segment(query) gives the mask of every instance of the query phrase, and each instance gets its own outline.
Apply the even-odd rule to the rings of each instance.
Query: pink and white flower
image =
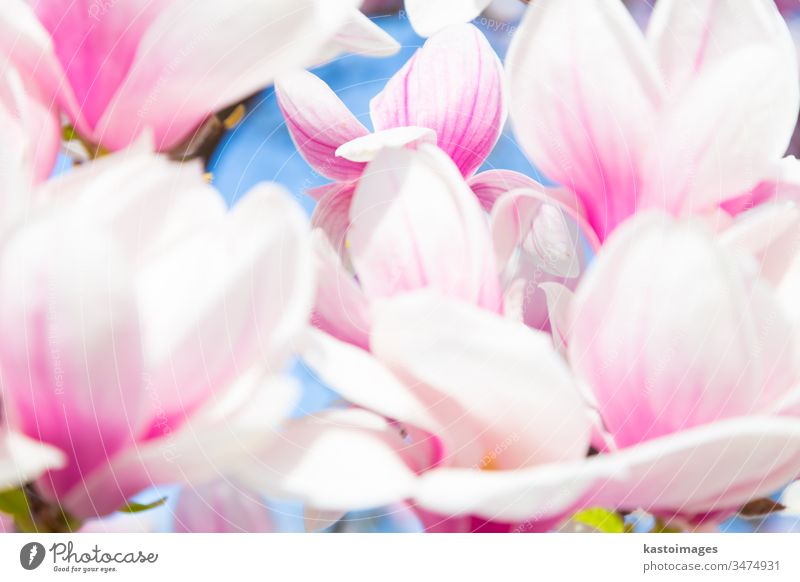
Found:
[[[620,1],[544,0],[531,4],[514,39],[507,62],[512,116],[521,145],[543,172],[579,198],[593,232],[602,241],[625,219],[641,209],[656,208],[673,214],[712,213],[721,206],[732,213],[771,197],[797,194],[797,181],[787,179],[786,165],[796,166],[795,159],[781,160],[791,138],[800,103],[796,54],[788,29],[773,2],[765,0],[682,2],[675,0],[658,0],[644,37]]]
[[[662,214],[644,213],[619,228],[603,248],[566,309],[564,336],[568,346],[569,360],[601,422],[594,443],[602,452],[594,461],[625,467],[625,478],[612,480],[597,489],[590,501],[595,504],[631,510],[639,508],[667,517],[700,521],[730,514],[752,498],[768,495],[798,476],[800,461],[800,424],[791,403],[798,400],[797,331],[776,291],[760,273],[754,258],[734,254],[701,223],[678,223]]]
[[[263,456],[263,465],[241,476],[252,487],[303,500],[319,512],[345,511],[413,499],[434,522],[453,515],[508,524],[532,518],[531,528],[541,529],[564,517],[596,483],[612,475],[614,467],[583,464],[589,445],[591,419],[563,361],[553,347],[549,336],[505,317],[486,216],[451,159],[436,147],[425,143],[417,149],[383,149],[367,167],[351,201],[339,215],[330,216],[316,232],[320,281],[314,323],[329,333],[310,331],[301,354],[318,375],[358,409],[336,410],[288,423],[280,450]],[[278,483],[268,475],[282,475]]]
[[[429,39],[371,102],[370,111],[375,132],[371,133],[348,109],[326,84],[311,73],[297,73],[278,79],[276,93],[290,132],[301,154],[318,173],[338,182],[309,192],[322,206],[341,203],[341,199],[350,196],[367,163],[384,147],[414,146],[424,143],[435,143],[452,158],[465,178],[472,176],[488,156],[499,137],[506,117],[501,63],[485,37],[472,25],[452,26]]]
[[[272,186],[259,186],[229,213],[216,192],[203,182],[198,166],[173,164],[136,149],[113,155],[44,184],[35,195],[48,202],[9,232],[0,253],[0,329],[5,337],[17,338],[0,348],[4,412],[9,428],[60,450],[67,461],[34,481],[38,493],[80,519],[109,513],[121,507],[131,495],[152,484],[211,480],[244,462],[269,440],[295,401],[294,385],[280,374],[298,332],[305,326],[313,298],[312,267],[305,218],[286,193]]]
[[[36,0],[29,5],[22,0],[7,0],[0,9],[1,49],[52,103],[52,109],[62,108],[82,138],[115,151],[128,145],[147,129],[153,132],[158,151],[168,150],[179,143],[212,113],[245,98],[271,83],[277,74],[326,59],[336,48],[365,47],[370,52],[379,53],[396,48],[396,44],[359,13],[357,0],[235,0],[226,2],[183,0],[115,1],[82,0],[65,4],[57,0]]]

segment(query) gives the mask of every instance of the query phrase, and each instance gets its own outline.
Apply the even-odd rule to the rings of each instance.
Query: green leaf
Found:
[[[162,505],[166,502],[167,498],[166,496],[153,502],[148,504],[142,504],[134,502],[128,502],[118,511],[126,513],[138,513],[152,509],[153,509]]]
[[[584,524],[603,533],[625,533],[625,527],[624,520],[620,514],[603,508],[590,508],[574,515],[572,519],[577,522]]]
[[[15,517],[23,515],[27,517],[30,515],[30,511],[25,493],[22,489],[14,489],[0,492],[0,512],[2,512]]]

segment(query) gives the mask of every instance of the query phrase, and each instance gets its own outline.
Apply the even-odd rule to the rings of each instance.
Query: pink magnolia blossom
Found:
[[[429,291],[408,293],[379,301],[371,308],[370,353],[319,332],[312,333],[302,354],[317,373],[347,400],[364,408],[317,418],[316,422],[339,430],[341,441],[318,451],[320,462],[304,466],[306,478],[292,481],[294,494],[317,507],[329,510],[369,507],[409,497],[421,512],[429,528],[534,531],[553,526],[575,509],[597,505],[628,510],[641,508],[665,518],[694,523],[719,520],[750,500],[770,493],[796,477],[800,460],[800,371],[798,364],[796,289],[800,288],[800,259],[791,233],[800,216],[784,207],[762,207],[719,235],[700,222],[678,223],[662,214],[644,213],[625,224],[607,242],[573,297],[561,297],[559,324],[580,391],[545,335],[483,309]],[[590,440],[600,455],[585,458]],[[337,483],[343,487],[320,487],[317,483]]]
[[[114,150],[127,146],[146,129],[153,130],[158,150],[169,150],[194,130],[209,114],[246,97],[272,82],[276,75],[296,67],[312,64],[337,48],[361,45],[377,53],[397,45],[357,11],[358,0],[239,0],[225,1],[163,0],[106,2],[82,0],[65,4],[57,0],[36,0],[29,5],[22,0],[9,0],[0,7],[1,48],[49,99],[64,111],[79,133],[88,140]]]
[[[276,93],[289,130],[301,154],[318,173],[338,182],[310,191],[310,195],[320,200],[320,206],[338,205],[349,198],[366,165],[382,147],[414,146],[424,143],[435,143],[450,156],[465,177],[471,177],[490,153],[502,130],[506,115],[500,62],[484,36],[472,25],[452,26],[429,39],[371,102],[370,111],[375,133],[371,133],[346,107],[330,88],[311,73],[298,73],[279,79],[276,85]]]
[[[299,330],[305,325],[312,301],[311,261],[304,216],[285,193],[270,186],[259,186],[230,212],[194,165],[174,165],[136,148],[102,159],[43,185],[35,196],[48,202],[11,231],[0,251],[0,330],[19,339],[0,348],[4,412],[10,429],[61,450],[67,461],[34,481],[40,495],[80,518],[107,514],[122,506],[127,498],[151,484],[210,480],[236,467],[267,442],[294,403],[295,389],[280,373]]]
[[[675,215],[713,212],[721,206],[732,213],[778,195],[796,195],[798,182],[790,178],[795,159],[781,160],[790,140],[798,112],[798,71],[794,46],[786,26],[772,0],[682,2],[678,0],[658,0],[644,36],[620,1],[541,0],[531,4],[514,38],[507,62],[512,117],[522,146],[544,173],[580,198],[588,224],[601,241],[624,220],[640,209],[657,208]]]
[[[465,516],[458,527],[473,520],[506,524],[531,519],[530,528],[542,529],[564,517],[594,485],[614,472],[609,466],[585,466],[582,461],[588,449],[591,421],[568,372],[546,333],[531,330],[502,316],[500,290],[485,213],[451,160],[433,145],[424,144],[415,151],[402,148],[382,150],[366,169],[352,200],[338,216],[330,216],[317,231],[319,286],[314,320],[324,331],[309,332],[301,354],[318,375],[358,409],[330,411],[288,424],[281,442],[293,445],[263,456],[264,468],[247,472],[246,482],[257,489],[302,500],[321,514],[378,506],[411,498],[426,512],[432,529],[442,516]],[[265,475],[283,475],[278,484]],[[302,462],[287,453],[294,447]],[[347,244],[330,243],[346,236]]]
[[[594,443],[603,453],[591,461],[624,467],[624,478],[617,477],[597,488],[591,503],[630,510],[640,508],[665,517],[701,521],[729,514],[751,499],[769,494],[797,477],[800,464],[800,424],[793,403],[798,401],[798,338],[786,307],[768,278],[761,273],[753,257],[732,252],[731,241],[723,242],[699,223],[678,223],[662,214],[644,213],[619,228],[604,246],[571,301],[567,298],[562,321],[570,362],[600,420]],[[747,227],[751,235],[764,227]]]
[[[293,494],[317,508],[328,510],[361,509],[409,499],[423,512],[432,530],[471,527],[482,521],[508,525],[530,520],[525,528],[539,530],[557,523],[582,503],[593,487],[614,475],[613,463],[589,466],[584,461],[589,445],[591,420],[566,366],[553,348],[549,336],[468,303],[447,298],[429,289],[387,299],[374,305],[369,353],[316,330],[309,335],[303,356],[319,376],[347,400],[363,408],[340,411],[316,418],[315,423],[339,434],[340,443],[329,442],[323,453],[317,443],[320,462],[305,465],[305,478],[293,480]]]

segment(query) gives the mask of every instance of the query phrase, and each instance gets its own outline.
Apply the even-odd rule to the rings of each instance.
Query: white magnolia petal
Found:
[[[265,450],[259,461],[248,467],[242,467],[238,474],[247,483],[274,496],[296,499],[324,511],[368,509],[405,499],[413,494],[416,478],[399,454],[406,446],[398,429],[379,416],[361,409],[331,411],[291,422],[273,446]]]
[[[467,460],[468,447],[455,462],[486,464],[500,468],[515,468],[583,456],[588,448],[589,426],[582,401],[563,362],[553,348],[551,339],[546,335],[465,303],[454,302],[428,292],[420,292],[381,302],[374,310],[375,321],[371,341],[372,351],[410,381],[415,380],[433,391],[429,405],[432,414],[438,415],[445,430],[439,435],[451,446],[470,444],[478,447],[478,459]],[[473,431],[470,439],[463,443],[457,432],[468,427]]]
[[[336,156],[341,157],[353,162],[372,162],[379,152],[386,148],[411,147],[412,149],[423,143],[436,144],[436,135],[434,131],[428,128],[408,126],[388,129],[369,134],[352,140],[340,146],[336,151]]]

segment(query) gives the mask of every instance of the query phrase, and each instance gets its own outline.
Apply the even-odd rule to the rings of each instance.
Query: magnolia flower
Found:
[[[585,220],[601,242],[625,219],[640,209],[657,208],[673,214],[712,213],[722,205],[731,214],[779,194],[797,193],[796,160],[780,160],[790,141],[798,112],[798,67],[791,37],[773,2],[764,0],[683,2],[675,0],[658,0],[644,37],[620,1],[541,0],[531,4],[515,37],[507,61],[512,116],[521,145],[543,172],[579,198]]]
[[[425,510],[431,528],[445,516],[456,515],[475,520],[511,523],[532,518],[539,530],[564,517],[602,476],[581,463],[588,449],[591,421],[568,372],[547,335],[505,318],[486,220],[480,206],[451,160],[433,145],[424,144],[417,150],[383,149],[369,165],[342,220],[327,223],[328,229],[317,231],[320,288],[314,321],[331,334],[311,330],[300,353],[318,375],[358,409],[332,410],[287,424],[280,450],[263,456],[263,466],[242,477],[250,487],[306,501],[317,516],[413,499]],[[333,250],[328,240],[347,236],[344,258]],[[282,476],[278,483],[267,475]],[[343,265],[352,265],[352,276]]]
[[[319,275],[319,285],[314,313],[314,323],[334,336],[368,349],[370,326],[370,306],[377,300],[424,288],[435,288],[448,297],[469,302],[496,313],[502,312],[503,300],[493,255],[489,230],[480,206],[454,164],[446,154],[433,145],[424,144],[416,151],[401,148],[383,149],[367,167],[351,197],[338,198],[335,205],[325,205],[316,210],[314,232]]]
[[[88,141],[115,150],[128,145],[148,128],[153,131],[158,150],[169,150],[183,140],[211,113],[245,98],[269,84],[277,74],[318,61],[337,47],[366,45],[372,53],[397,46],[357,11],[358,0],[237,0],[221,2],[214,0],[151,0],[144,3],[132,0],[63,3],[58,0],[37,0],[30,6],[22,0],[9,0],[0,6],[0,27],[3,31],[2,49],[36,86],[64,111],[80,135]]]
[[[280,373],[299,330],[306,324],[312,296],[310,252],[303,213],[284,192],[271,186],[259,186],[228,214],[218,194],[203,182],[199,167],[175,165],[134,149],[106,158],[46,183],[36,195],[48,203],[10,233],[0,251],[0,331],[19,339],[0,348],[4,413],[11,429],[61,450],[67,462],[34,480],[36,492],[78,519],[107,514],[121,507],[130,496],[152,484],[211,480],[242,463],[264,444],[293,405],[296,390]]]
[[[590,501],[594,504],[632,510],[640,508],[664,517],[696,521],[714,520],[734,512],[749,500],[771,493],[796,477],[800,460],[800,426],[796,404],[799,388],[797,336],[783,301],[753,259],[734,252],[701,224],[678,223],[661,214],[643,213],[612,234],[578,288],[575,297],[563,307],[562,331],[568,346],[569,360],[600,420],[594,444],[602,453],[591,460],[624,468],[624,472],[597,489]]]
[[[416,146],[422,143],[435,143],[450,156],[465,177],[472,176],[489,154],[500,135],[506,117],[501,64],[483,34],[470,24],[451,27],[429,39],[371,102],[371,118],[376,132],[371,133],[347,108],[327,85],[311,73],[301,72],[279,79],[276,85],[276,94],[290,133],[302,155],[317,172],[338,182],[310,191],[310,195],[320,201],[321,213],[327,207],[348,201],[366,165],[382,147]]]

